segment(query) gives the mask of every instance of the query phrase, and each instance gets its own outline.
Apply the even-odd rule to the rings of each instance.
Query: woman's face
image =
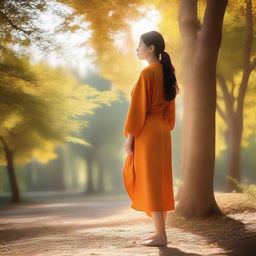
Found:
[[[153,46],[149,46],[148,48],[147,44],[146,46],[140,37],[139,45],[137,49],[136,50],[138,58],[142,60],[145,59],[146,59],[154,52],[151,50],[155,50],[152,48],[154,48]]]

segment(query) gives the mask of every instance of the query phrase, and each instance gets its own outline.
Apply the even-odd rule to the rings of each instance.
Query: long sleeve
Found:
[[[146,118],[147,111],[150,105],[151,94],[150,85],[150,72],[148,69],[144,68],[141,72],[141,73],[131,93],[131,100],[126,119],[124,126],[124,134],[127,138],[128,134],[128,133],[135,137],[139,135],[143,128]]]
[[[170,132],[171,131],[173,130],[175,125],[176,111],[176,106],[175,99],[174,99],[170,102],[169,111],[168,120]]]

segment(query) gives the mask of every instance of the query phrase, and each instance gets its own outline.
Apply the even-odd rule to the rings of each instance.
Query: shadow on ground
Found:
[[[199,236],[206,238],[209,244],[215,245],[225,250],[226,253],[222,255],[230,255],[234,256],[238,255],[249,256],[256,255],[256,233],[254,230],[256,226],[256,223],[244,223],[239,220],[226,215],[217,217],[211,217],[207,219],[201,219],[197,218],[185,219],[179,216],[174,213],[173,212],[168,220],[168,225],[172,227],[182,229],[187,232],[190,232]],[[240,214],[242,218],[244,214]],[[239,217],[236,213],[236,218]],[[255,212],[251,214],[254,216]]]

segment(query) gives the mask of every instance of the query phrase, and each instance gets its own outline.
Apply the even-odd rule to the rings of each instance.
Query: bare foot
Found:
[[[149,246],[163,246],[167,245],[167,236],[156,236],[152,239],[150,240],[152,241],[147,242],[143,242],[142,245]]]
[[[156,233],[155,235],[142,239],[143,240],[150,240],[155,238],[156,237]]]

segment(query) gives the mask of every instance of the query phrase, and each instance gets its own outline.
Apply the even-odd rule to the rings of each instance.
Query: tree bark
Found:
[[[16,179],[14,167],[13,160],[13,153],[9,148],[7,144],[2,136],[0,136],[0,139],[3,145],[3,147],[6,159],[7,165],[8,174],[10,183],[11,191],[11,202],[14,203],[19,202],[21,201],[18,187]]]
[[[182,95],[182,101],[186,103],[183,106],[183,121],[181,141],[181,149],[180,176],[181,181],[183,179],[183,173],[186,160],[187,148],[187,136],[189,128],[188,124],[189,122],[188,117],[189,119],[188,111],[189,113],[189,99],[186,87],[188,83],[191,70],[191,62],[195,48],[196,41],[197,37],[197,32],[199,28],[199,22],[197,18],[197,0],[187,0],[185,1],[181,1],[179,16],[179,25],[180,31],[182,38],[182,48],[187,50],[182,51],[181,60],[181,65],[182,75],[180,79],[182,85],[184,89]],[[183,186],[183,184],[181,184],[178,189],[178,192],[175,197],[175,200],[179,200],[180,196]]]
[[[213,186],[215,155],[215,121],[216,99],[216,66],[219,48],[220,47],[223,18],[227,4],[227,0],[220,1],[208,0],[204,17],[203,24],[198,34],[193,57],[191,63],[190,72],[187,86],[186,86],[189,109],[185,109],[188,113],[189,117],[187,125],[189,128],[186,137],[186,160],[183,164],[183,188],[180,194],[178,205],[176,207],[176,212],[185,217],[207,217],[213,215],[218,215],[222,214],[216,203],[214,196]],[[189,4],[189,0],[182,0],[183,4]],[[183,16],[189,15],[184,12]]]

